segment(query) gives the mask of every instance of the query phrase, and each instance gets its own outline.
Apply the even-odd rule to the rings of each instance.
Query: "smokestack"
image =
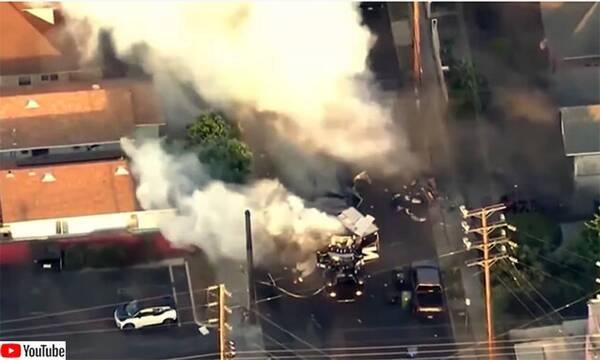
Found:
[[[251,214],[250,210],[245,210],[245,219],[246,239],[247,261],[248,287],[249,294],[248,298],[249,320],[250,324],[254,324],[256,319],[254,312],[256,303],[256,291],[254,275],[253,254],[252,234],[251,223]]]

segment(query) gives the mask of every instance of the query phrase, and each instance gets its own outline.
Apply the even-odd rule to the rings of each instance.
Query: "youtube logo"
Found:
[[[7,359],[34,360],[38,359],[43,360],[66,360],[66,341],[24,341],[2,342],[0,340],[0,360]]]
[[[5,358],[17,358],[21,357],[21,345],[17,343],[4,343],[0,345],[0,357]]]

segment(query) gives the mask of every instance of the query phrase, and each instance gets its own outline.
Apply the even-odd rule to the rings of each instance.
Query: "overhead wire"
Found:
[[[533,290],[542,300],[547,305],[548,305],[551,310],[555,310],[554,306],[531,282],[523,273],[518,270],[515,265],[511,263],[516,274],[520,276],[522,280],[524,280]],[[558,316],[560,321],[564,320],[563,319],[562,315],[558,312],[556,313]],[[512,270],[508,270],[511,271],[512,274]]]
[[[393,355],[406,354],[408,349],[415,348],[418,355],[442,354],[456,349],[452,348],[446,349],[430,349],[408,344],[403,345],[372,347],[354,347],[326,348],[317,348],[319,350],[328,352],[328,356],[332,358],[353,356]],[[492,349],[496,356],[501,354],[499,350],[506,354],[512,354],[512,352],[503,352],[514,349],[514,345],[525,344],[531,341],[547,340],[552,341],[560,337],[553,337],[551,338],[538,338],[515,340],[511,340],[512,344],[508,344],[503,346],[493,346]],[[567,336],[566,339],[582,339],[577,341],[572,341],[565,343],[555,343],[549,342],[544,344],[545,349],[550,349],[554,347],[578,347],[587,343],[587,335],[580,336]],[[279,354],[283,352],[290,352],[287,350],[241,350],[236,352],[236,355],[241,355],[244,359],[266,353],[275,354],[279,358],[290,358],[289,356]],[[323,355],[313,354],[317,351],[308,349],[296,349],[295,352],[302,353],[303,358],[315,358]],[[459,349],[456,351],[466,351],[464,350],[487,352],[488,347],[483,342],[481,347],[473,348]],[[183,358],[172,358],[166,360],[183,360]],[[213,354],[198,354],[197,356],[215,355]],[[194,355],[190,355],[187,359],[192,359]],[[579,350],[578,349],[567,349],[570,351]],[[439,359],[439,356],[431,359]],[[424,345],[429,347],[429,344]]]
[[[536,316],[526,304],[520,298],[504,281],[500,276],[495,277],[497,278],[504,288],[506,288],[511,294],[526,310],[534,319]]]

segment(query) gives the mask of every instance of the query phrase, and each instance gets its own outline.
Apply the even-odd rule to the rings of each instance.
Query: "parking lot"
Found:
[[[42,273],[33,267],[8,267],[0,269],[0,338],[20,340],[66,340],[68,358],[73,359],[161,358],[201,353],[212,353],[216,344],[212,334],[207,336],[200,335],[194,322],[186,272],[182,261],[167,264],[157,264],[138,267],[112,269],[53,272]],[[164,296],[174,297],[178,310],[178,323],[170,326],[161,326],[124,333],[116,328],[112,313],[117,305],[135,299],[143,299]]]

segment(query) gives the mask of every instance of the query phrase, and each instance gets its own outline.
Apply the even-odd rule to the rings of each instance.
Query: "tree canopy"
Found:
[[[215,112],[201,114],[192,124],[186,126],[187,134],[186,138],[188,145],[194,146],[197,145],[205,145],[215,141],[227,140],[231,138],[231,128],[222,115]]]
[[[208,167],[212,178],[228,182],[240,183],[245,181],[250,173],[252,162],[252,154],[247,145],[237,138],[237,133],[228,121],[222,114],[215,112],[203,113],[191,124],[187,126],[186,147],[194,150],[197,154],[200,161]]]

